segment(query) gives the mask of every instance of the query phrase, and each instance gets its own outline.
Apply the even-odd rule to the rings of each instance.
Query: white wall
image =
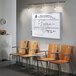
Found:
[[[2,0],[0,0],[0,19],[2,16]]]
[[[39,41],[39,45],[40,49],[48,49],[48,43],[52,43],[65,44],[72,45],[74,46],[73,51],[72,63],[73,62],[72,64],[74,72],[75,74],[76,72],[76,64],[75,66],[76,62],[76,53],[75,55],[76,51],[76,33],[75,35],[76,29],[76,20],[75,22],[76,18],[76,8],[75,10],[76,6],[76,0],[67,0],[67,1],[64,6],[60,11],[62,12],[62,18],[61,33],[61,38],[62,39],[58,40],[43,38],[38,38],[32,37],[31,32],[31,14],[34,13],[43,13],[58,12],[54,10],[55,9],[48,5],[47,6],[37,5],[33,6],[29,5],[25,5],[28,3],[31,3],[35,1],[35,0],[30,1],[26,0],[17,0],[18,2],[16,3],[18,3],[17,7],[18,5],[17,10],[17,21],[18,19],[17,24],[17,45],[18,45],[20,40],[34,40]],[[65,72],[71,72],[70,69],[69,65],[62,65],[62,70]],[[53,66],[54,70],[55,69],[57,68]]]
[[[0,0],[0,20],[2,17],[2,8],[3,10],[2,6],[3,8],[2,4],[3,6],[3,2],[4,1]],[[1,27],[1,23],[0,25]]]
[[[11,43],[13,47],[14,46],[16,45],[16,0],[0,0],[0,19],[3,18],[6,20],[6,24],[2,25],[0,25],[0,29],[3,29],[7,31],[7,33],[11,35],[12,41]],[[1,50],[1,49],[0,48],[0,50]],[[12,50],[12,49],[11,48],[11,50]]]
[[[2,0],[0,0],[0,19],[2,15]]]
[[[12,41],[13,39],[12,44],[14,45],[15,44],[16,46],[16,43],[13,42],[16,42],[16,0],[3,0],[3,9],[2,14],[3,12],[3,18],[7,19],[6,20],[6,23],[4,27],[3,28],[7,30],[8,33],[12,35]]]
[[[2,0],[0,0],[0,19],[2,16]],[[0,61],[1,59],[2,54],[1,56],[1,50],[0,53]],[[1,26],[1,25],[0,24],[0,26]]]

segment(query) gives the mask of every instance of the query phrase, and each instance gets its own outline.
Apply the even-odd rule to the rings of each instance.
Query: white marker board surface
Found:
[[[61,14],[59,13],[51,13],[49,14],[32,14],[32,36],[35,37],[40,37],[47,38],[60,39],[60,30],[61,20],[61,16],[60,18]]]

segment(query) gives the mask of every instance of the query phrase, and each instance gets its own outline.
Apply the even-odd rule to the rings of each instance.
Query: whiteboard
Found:
[[[61,16],[60,18],[61,14],[59,13],[51,13],[49,14],[32,14],[32,36],[35,37],[40,37],[47,38],[60,39],[60,30],[61,20]]]

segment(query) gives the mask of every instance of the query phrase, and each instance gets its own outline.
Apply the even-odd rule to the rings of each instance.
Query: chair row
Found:
[[[61,64],[68,63],[69,63],[71,68],[73,74],[73,72],[71,64],[71,58],[72,46],[68,45],[61,45],[61,49],[59,51],[58,48],[58,44],[49,44],[48,51],[40,51],[39,46],[37,41],[28,41],[20,40],[20,44],[18,49],[18,53],[9,54],[11,55],[20,57],[18,58],[22,57],[20,58],[25,58],[38,57],[37,60],[37,73],[39,70],[39,60],[41,62],[43,62],[41,61],[46,62],[46,74],[48,71],[48,67],[50,63],[53,63],[58,65],[59,69],[59,76],[61,75]],[[40,58],[40,55],[38,55],[42,52],[45,52],[46,57],[44,58]]]
[[[11,53],[9,56],[9,61],[10,59],[11,61],[10,56],[15,56],[16,57],[16,61],[19,61],[19,63],[21,58],[30,58],[32,55],[33,54],[37,53],[39,49],[38,48],[38,42],[36,41],[30,41],[20,40],[19,47],[15,47],[15,46],[12,48],[17,48],[18,49],[16,53]],[[24,59],[22,59],[22,60],[23,60]]]

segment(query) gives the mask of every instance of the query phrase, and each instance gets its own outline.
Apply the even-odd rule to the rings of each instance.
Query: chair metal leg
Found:
[[[47,70],[49,76],[50,70],[50,62],[48,61]]]
[[[20,55],[19,57],[19,64],[20,62]]]
[[[48,72],[48,62],[46,62],[46,75]]]
[[[61,64],[58,64],[58,68],[59,72],[58,75],[61,76]]]
[[[26,58],[26,67],[27,71],[29,71],[30,65],[30,59]]]
[[[28,58],[26,58],[26,69],[28,69]]]
[[[30,58],[28,59],[29,61],[29,65],[28,69],[30,69],[31,61],[30,63]]]
[[[33,60],[34,64],[33,65],[33,69],[37,69],[35,67],[35,62],[36,64],[35,60]]]
[[[74,76],[73,71],[72,65],[71,62],[69,62],[72,75],[73,76]]]
[[[35,62],[34,60],[34,64],[35,66]]]
[[[16,57],[16,64],[17,62],[17,55]]]
[[[21,58],[21,61],[23,67],[23,58]]]
[[[43,66],[42,62],[40,62],[41,64],[42,69],[43,71]]]
[[[39,70],[39,64],[37,59],[37,74]]]
[[[9,67],[11,64],[11,59],[10,56],[12,55],[9,55]]]

